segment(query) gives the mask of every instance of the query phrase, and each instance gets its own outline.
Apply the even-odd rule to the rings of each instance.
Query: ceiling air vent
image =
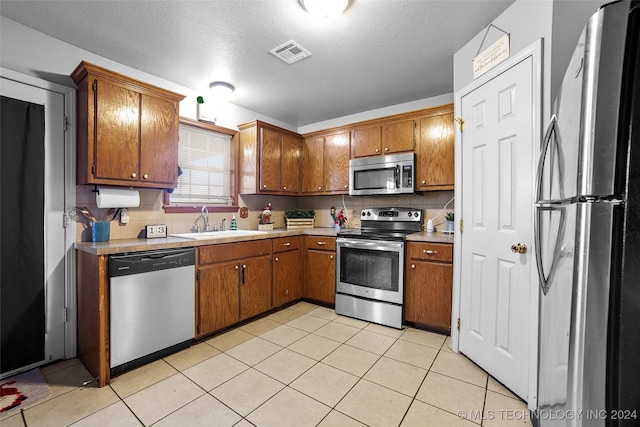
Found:
[[[296,42],[292,40],[290,40],[271,50],[270,52],[288,64],[292,64],[307,57],[311,56],[311,53]]]

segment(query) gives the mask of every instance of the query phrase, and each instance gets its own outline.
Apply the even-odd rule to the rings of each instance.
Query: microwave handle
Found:
[[[399,189],[400,187],[400,165],[396,165],[395,170],[395,176],[396,188]]]

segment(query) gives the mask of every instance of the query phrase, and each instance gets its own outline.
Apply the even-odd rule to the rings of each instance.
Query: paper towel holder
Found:
[[[138,207],[140,204],[140,199],[138,190],[134,188],[104,187],[98,187],[97,184],[92,192],[96,193],[96,203],[99,208],[119,208]]]

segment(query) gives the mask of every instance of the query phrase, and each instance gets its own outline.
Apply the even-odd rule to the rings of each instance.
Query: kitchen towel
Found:
[[[119,208],[138,207],[140,203],[139,191],[135,189],[121,188],[111,188],[99,187],[96,196],[96,203],[98,208]]]

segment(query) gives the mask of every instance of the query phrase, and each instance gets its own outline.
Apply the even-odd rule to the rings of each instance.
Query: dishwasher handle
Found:
[[[176,250],[174,249],[143,252],[123,255],[114,255],[109,257],[109,277],[116,277],[181,267],[195,265],[195,249],[192,248]]]

